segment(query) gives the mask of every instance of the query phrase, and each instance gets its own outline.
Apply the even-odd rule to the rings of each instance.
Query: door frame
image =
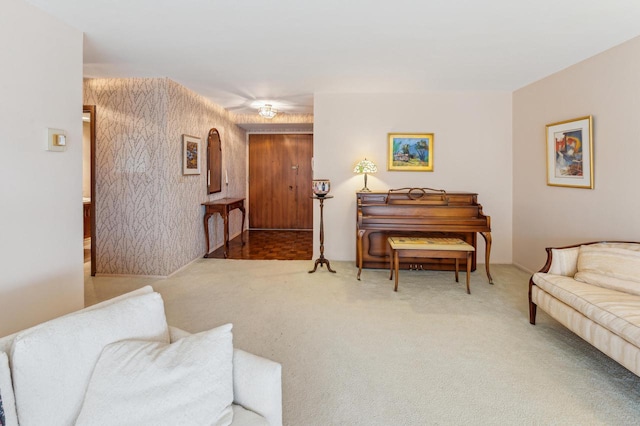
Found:
[[[83,114],[88,112],[90,119],[90,181],[91,195],[90,216],[91,242],[90,247],[91,255],[91,276],[96,276],[96,246],[96,191],[96,163],[95,159],[96,155],[96,105],[83,105]]]

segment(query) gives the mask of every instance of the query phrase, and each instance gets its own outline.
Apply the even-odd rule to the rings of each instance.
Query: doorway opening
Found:
[[[91,277],[96,275],[96,217],[95,213],[96,209],[95,157],[96,133],[96,109],[95,105],[84,105],[82,118],[83,124],[83,221],[84,255],[85,263],[90,262]]]
[[[313,145],[313,134],[275,134],[249,134],[249,230],[245,231],[244,239],[247,243],[242,247],[239,236],[230,242],[229,258],[248,259],[311,260],[313,252],[313,199],[311,198]]]

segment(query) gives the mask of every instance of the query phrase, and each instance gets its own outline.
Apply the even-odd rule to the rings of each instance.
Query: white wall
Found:
[[[368,187],[373,190],[385,190],[403,187],[426,187],[456,191],[476,192],[485,214],[491,216],[493,244],[491,263],[511,263],[512,193],[511,93],[460,92],[456,93],[384,94],[315,94],[315,107],[314,142],[315,178],[327,178],[331,180],[331,194],[336,197],[325,202],[325,256],[330,260],[355,260],[356,191],[363,187],[363,176],[351,173],[355,163],[365,157],[377,163],[379,172],[368,177]],[[387,136],[389,132],[434,133],[434,172],[391,172],[386,170]],[[317,201],[314,213],[315,257],[319,254],[318,231],[319,210]],[[479,237],[478,262],[484,262],[484,241]]]
[[[0,56],[2,63],[0,71],[0,187],[0,336],[83,307],[82,162],[82,34],[20,0],[4,0],[0,17]],[[68,132],[68,148],[66,152],[46,152],[44,148],[46,127],[61,128]]]
[[[514,263],[530,271],[539,270],[546,260],[545,247],[567,245],[606,239],[640,241],[639,196],[640,168],[638,162],[640,155],[640,41],[639,37],[514,92],[513,98],[514,180]],[[594,178],[595,186],[594,190],[546,186],[545,126],[551,123],[586,116],[593,115]]]

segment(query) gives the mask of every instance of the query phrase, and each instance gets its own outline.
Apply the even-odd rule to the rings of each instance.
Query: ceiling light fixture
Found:
[[[274,118],[278,112],[276,109],[273,109],[271,104],[266,104],[263,106],[258,108],[258,113],[261,117],[265,118],[270,119]]]

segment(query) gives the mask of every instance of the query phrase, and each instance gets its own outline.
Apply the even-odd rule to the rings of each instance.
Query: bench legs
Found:
[[[391,248],[390,263],[389,267],[390,271],[389,280],[393,279],[395,273],[395,279],[394,290],[396,293],[398,288],[399,274],[399,250]],[[471,270],[472,252],[466,252],[466,288],[467,294],[470,294],[470,276]],[[455,281],[459,283],[459,259],[455,257]]]
[[[390,275],[389,279],[391,280],[394,276],[394,270],[395,272],[395,282],[394,291],[397,292],[398,285],[398,281],[399,259],[398,253],[397,251],[392,249],[391,252],[392,252],[390,256]]]
[[[470,282],[471,262],[472,252],[467,252],[466,268],[467,276],[466,282],[467,290],[467,294],[470,294]]]

